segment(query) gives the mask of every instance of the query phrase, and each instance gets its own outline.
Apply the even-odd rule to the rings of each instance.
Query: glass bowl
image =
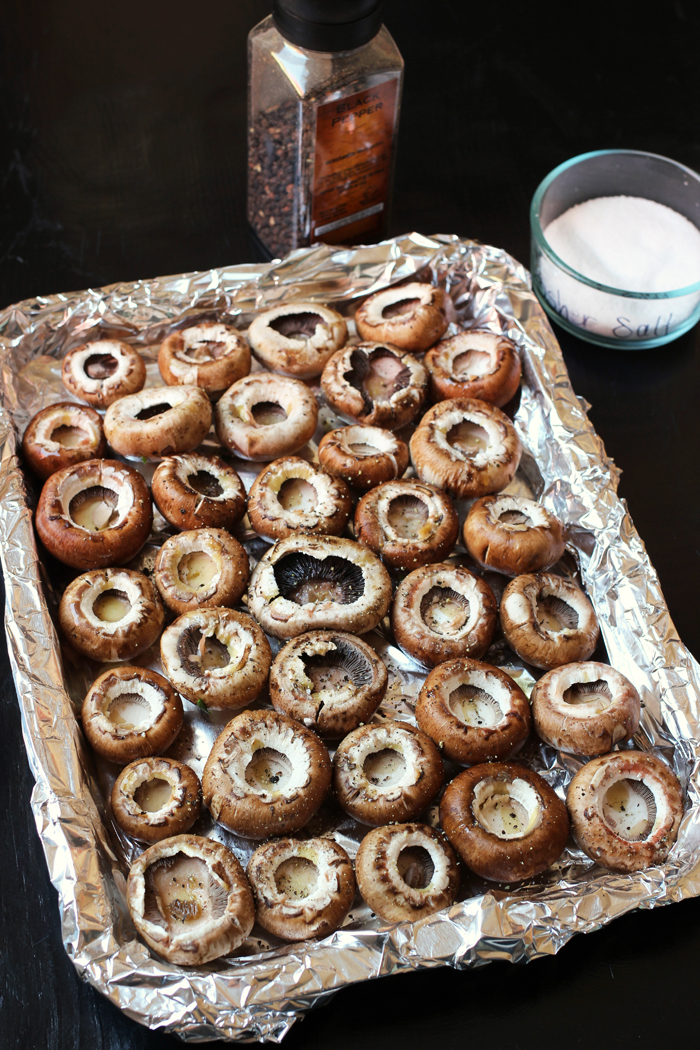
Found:
[[[593,198],[619,195],[641,197],[666,205],[682,215],[700,230],[700,176],[689,168],[660,155],[631,150],[601,150],[577,156],[555,168],[539,185],[531,203],[531,267],[534,291],[547,313],[569,332],[589,342],[610,348],[635,350],[662,345],[682,335],[700,319],[700,281],[678,289],[656,293],[631,291],[602,284],[579,273],[560,258],[547,242],[546,231],[548,224],[574,205]]]

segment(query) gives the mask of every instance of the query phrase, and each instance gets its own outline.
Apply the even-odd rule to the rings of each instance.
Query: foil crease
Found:
[[[280,1041],[299,1015],[347,984],[401,971],[448,965],[461,969],[495,960],[525,961],[558,952],[574,934],[590,932],[637,907],[651,908],[700,894],[700,803],[698,769],[700,742],[700,668],[677,636],[653,568],[617,489],[618,473],[572,389],[557,341],[531,289],[529,273],[503,251],[449,235],[426,237],[415,233],[377,245],[339,250],[324,245],[298,250],[279,263],[231,267],[27,300],[0,312],[0,547],[6,583],[6,632],[29,760],[36,782],[31,803],[52,881],[58,890],[64,945],[80,974],[135,1020],[189,1040]],[[495,886],[465,875],[461,900],[448,910],[417,922],[386,927],[363,905],[354,908],[343,927],[323,941],[288,945],[252,937],[242,954],[196,970],[177,967],[155,957],[135,935],[124,900],[125,878],[135,845],[115,830],[105,804],[110,781],[83,743],[74,714],[94,674],[62,650],[52,622],[57,592],[37,554],[32,524],[33,490],[25,485],[16,454],[18,439],[32,415],[45,404],[68,399],[60,384],[60,357],[78,343],[110,333],[150,353],[149,385],[158,381],[153,349],[171,329],[211,315],[245,328],[257,311],[288,299],[315,300],[353,309],[359,297],[414,275],[439,283],[452,297],[454,330],[478,326],[505,333],[520,346],[525,376],[515,422],[527,452],[512,491],[531,493],[569,525],[569,562],[558,569],[578,573],[596,609],[609,661],[635,684],[645,706],[634,746],[658,754],[673,766],[686,792],[686,809],[677,842],[665,864],[630,876],[605,872],[571,845],[553,869],[518,887]],[[409,718],[424,673],[396,648],[384,624],[369,639],[390,668],[390,687],[379,717]],[[535,741],[518,758],[540,771],[561,795],[581,761]],[[188,712],[187,758],[199,772],[197,756],[229,717],[205,723],[198,712]],[[331,833],[353,856],[363,831],[335,813],[315,819],[311,833]],[[533,676],[497,645],[486,658],[506,666],[529,693]],[[211,824],[206,831],[227,842],[243,860],[251,846]],[[239,461],[237,465],[248,488],[256,469]],[[252,557],[262,549],[250,532],[246,544]],[[335,421],[323,408],[326,426]],[[438,820],[435,805],[426,819]]]

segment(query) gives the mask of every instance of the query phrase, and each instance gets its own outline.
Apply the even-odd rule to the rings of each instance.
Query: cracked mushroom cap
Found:
[[[508,644],[521,658],[534,666],[548,670],[561,665],[586,660],[595,650],[599,636],[599,628],[593,607],[583,592],[573,581],[548,573],[519,575],[508,584],[501,600],[500,619]]]
[[[457,859],[451,847],[437,830],[427,825],[406,823],[372,829],[362,840],[356,858],[356,875],[361,895],[374,912],[387,922],[413,922],[450,906],[454,901],[458,892],[460,879]]]
[[[43,481],[57,471],[88,460],[104,457],[106,446],[101,417],[91,408],[70,402],[62,402],[44,408],[32,418],[25,431],[22,441],[22,455],[32,471]]]
[[[169,523],[179,530],[186,530],[207,527],[231,530],[245,514],[247,497],[242,481],[236,471],[218,457],[190,452],[165,458],[157,467],[152,477],[152,493],[158,508]]]
[[[302,841],[285,838],[263,844],[255,850],[248,865],[248,876],[255,896],[257,921],[267,931],[284,940],[295,941],[329,934],[339,927],[353,904],[356,887],[352,864],[345,850],[330,838],[313,838]]]
[[[402,349],[418,353],[426,350],[442,336],[448,325],[446,314],[447,297],[443,291],[428,283],[412,282],[407,284],[385,289],[369,297],[356,312],[355,320],[358,331],[363,340],[386,341]]]
[[[213,398],[219,397],[232,383],[250,373],[251,359],[250,348],[243,337],[232,327],[219,322],[205,322],[174,332],[163,341],[158,354],[158,366],[163,379],[167,385],[189,385],[201,387]]]
[[[202,779],[205,803],[215,820],[237,834],[250,839],[259,839],[288,834],[303,827],[319,809],[330,788],[331,766],[327,749],[317,735],[286,716],[270,710],[245,711],[232,719],[218,737],[207,760]]]
[[[352,499],[343,479],[333,477],[306,460],[291,456],[277,460],[259,474],[251,487],[248,499],[248,512],[251,524],[257,533],[270,539],[279,539],[298,531],[308,531],[328,535],[339,535],[347,523],[352,507]]]
[[[150,532],[153,514],[149,490],[141,474],[136,470],[116,460],[91,460],[53,473],[44,483],[35,514],[36,529],[45,547],[61,562],[81,570],[101,568],[129,561],[144,545]]]
[[[151,670],[134,666],[125,666],[106,671],[95,680],[83,701],[82,710],[82,725],[87,739],[96,752],[110,761],[121,765],[163,752],[172,744],[182,727],[183,711],[180,699],[163,676]]]
[[[408,446],[389,430],[378,427],[351,425],[330,431],[321,439],[318,449],[319,462],[326,472],[339,477],[359,490],[367,490],[378,484],[401,477],[407,468],[409,460]]]
[[[683,811],[683,793],[679,780],[668,766],[653,755],[633,750],[625,750],[595,758],[583,766],[571,780],[567,794],[567,804],[577,845],[593,860],[612,871],[633,872],[661,863],[666,859],[676,839]]]
[[[325,737],[336,738],[343,736],[370,720],[386,693],[388,678],[386,666],[367,643],[348,633],[337,631],[310,631],[293,638],[280,650],[273,663],[270,674],[270,695],[274,707]]]
[[[201,965],[228,954],[240,946],[251,932],[255,918],[255,907],[252,892],[240,863],[231,851],[214,840],[192,835],[180,835],[166,839],[148,849],[132,864],[127,884],[126,898],[130,914],[138,933],[151,948],[168,961],[183,966]]]
[[[419,478],[444,490],[451,498],[460,499],[480,496],[499,491],[512,481],[520,461],[522,449],[520,439],[511,421],[499,408],[477,399],[458,398],[440,402],[425,414],[410,441],[411,460]]]
[[[251,612],[266,631],[278,638],[291,638],[310,628],[337,629],[363,634],[377,626],[388,610],[391,599],[391,580],[380,560],[372,552],[353,541],[339,537],[321,537],[297,533],[277,542],[261,559],[252,574],[248,595],[248,605]]]
[[[314,436],[318,419],[318,404],[313,393],[302,381],[268,372],[252,374],[233,384],[217,402],[215,425],[218,439],[236,455],[245,459],[267,461],[297,452]]]
[[[560,559],[565,549],[564,527],[559,520],[534,501],[525,498],[502,494],[487,496],[477,500],[470,509],[463,530],[464,543],[471,556],[481,565],[513,576],[548,569]]]
[[[154,580],[166,605],[179,615],[191,610],[212,607],[227,607],[236,605],[247,589],[249,577],[249,564],[247,552],[236,539],[223,529],[206,528],[182,532],[165,541],[156,558]]]
[[[519,353],[514,343],[502,335],[486,331],[466,331],[441,341],[426,354],[425,364],[429,371],[431,396],[434,401],[457,398],[475,398],[500,407],[510,401],[518,390],[521,376],[521,365]]]
[[[202,442],[208,433],[212,422],[211,403],[205,391],[195,385],[154,387],[120,399],[109,407],[105,415],[104,424],[107,440],[114,450],[125,457],[158,458],[192,450]]]
[[[440,747],[444,756],[455,763],[470,764],[510,758],[522,748],[529,734],[531,723],[530,707],[527,697],[511,677],[494,666],[472,659],[458,659],[439,664],[427,677],[419,695],[415,711],[417,723]]]
[[[419,414],[427,396],[428,374],[423,364],[410,354],[384,343],[369,342],[350,346],[336,353],[325,366],[321,380],[321,385],[327,401],[335,411],[352,422],[396,430],[414,421]]]
[[[422,565],[440,561],[449,555],[457,540],[459,532],[458,516],[448,497],[438,489],[413,478],[387,482],[374,488],[364,495],[357,505],[354,522],[357,541],[373,550],[392,569],[412,570]]]
[[[120,398],[134,393],[142,389],[146,380],[146,368],[143,359],[130,345],[117,340],[106,339],[93,341],[73,349],[63,358],[62,369],[63,384],[70,393],[98,409],[104,409]]]
[[[596,662],[582,662],[564,665],[548,672],[536,683],[531,696],[533,717],[538,735],[546,743],[566,752],[584,756],[595,756],[607,753],[617,744],[632,738],[637,730],[640,718],[641,704],[637,690],[625,676],[608,665]]]
[[[440,805],[440,823],[447,837],[465,864],[481,878],[501,882],[521,881],[549,868],[564,852],[570,825],[566,807],[546,781],[535,772],[515,763],[494,762],[475,765],[461,773],[448,785]]]
[[[97,569],[82,575],[71,582],[64,592],[59,607],[59,621],[62,632],[73,648],[83,655],[101,662],[112,662],[129,660],[149,648],[158,638],[163,628],[165,615],[160,597],[151,580],[142,573],[125,569]]]
[[[165,630],[161,638],[161,657],[164,669],[174,688],[195,704],[201,702],[209,709],[237,709],[253,701],[261,691],[267,680],[271,659],[270,646],[262,630],[251,617],[231,609],[214,607],[185,612]]]
[[[345,737],[338,747],[333,760],[333,786],[336,797],[343,809],[360,822],[375,826],[413,819],[433,801],[442,786],[444,775],[442,760],[438,748],[426,734],[409,723],[387,720],[380,723],[361,726]]]
[[[432,667],[447,660],[468,656],[477,659],[484,655],[490,647],[498,621],[497,603],[494,594],[486,582],[465,568],[448,563],[424,566],[412,572],[399,584],[392,603],[391,622],[395,640],[402,649],[425,666]]]
[[[202,801],[201,784],[195,772],[187,765],[170,758],[151,757],[135,761],[124,768],[116,780],[111,793],[112,812],[117,823],[124,832],[137,840],[152,843],[171,836],[187,832],[199,817]]]
[[[258,315],[249,327],[248,339],[257,358],[272,371],[302,379],[310,379],[321,374],[328,359],[345,344],[347,337],[347,326],[343,317],[335,310],[312,302],[292,302],[278,305]]]

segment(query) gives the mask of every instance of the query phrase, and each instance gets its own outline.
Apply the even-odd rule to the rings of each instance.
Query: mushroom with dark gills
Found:
[[[387,922],[416,921],[447,907],[454,902],[459,886],[459,868],[454,851],[437,830],[427,825],[406,823],[376,828],[366,834],[361,843],[356,858],[356,874],[361,895],[374,912]]]
[[[472,505],[465,521],[463,532],[464,543],[471,556],[481,565],[511,575],[547,570],[560,559],[565,549],[565,537],[563,524],[534,500],[503,494],[481,497]]]
[[[458,515],[448,497],[438,489],[414,479],[403,479],[382,483],[366,493],[357,504],[354,521],[357,541],[373,550],[392,569],[410,570],[425,564],[440,561],[449,555],[455,545],[459,531]]]
[[[328,751],[317,735],[287,716],[268,710],[245,711],[232,719],[217,738],[207,760],[202,777],[204,800],[214,819],[235,833],[250,839],[261,839],[276,835],[286,835],[303,827],[320,807],[330,788],[331,766]]]
[[[183,718],[182,702],[163,676],[151,670],[135,666],[123,666],[105,672],[96,679],[84,699],[81,713],[83,730],[93,749],[104,758],[119,765],[125,765],[134,760],[162,753],[173,743],[182,726]]]
[[[426,400],[428,376],[425,367],[415,357],[392,346],[381,343],[364,343],[347,347],[335,354],[326,364],[321,379],[321,385],[327,401],[336,412],[353,422],[395,430],[414,422]]]
[[[152,843],[174,835],[188,832],[199,816],[202,802],[201,784],[193,768],[183,763],[166,757],[147,757],[131,763],[125,767],[115,781],[111,795],[112,813],[119,827],[130,836],[138,840]]]
[[[593,860],[612,871],[633,872],[661,863],[666,859],[676,839],[683,810],[683,793],[679,780],[666,764],[651,754],[632,750],[625,750],[594,758],[580,769],[571,780],[567,794],[567,805],[571,819],[573,834],[580,848]]]
[[[351,634],[339,631],[313,631],[304,633],[289,641],[279,652],[272,664],[270,675],[270,695],[274,707],[325,737],[338,738],[369,721],[385,695],[388,682],[387,668],[369,644]]]
[[[228,954],[240,946],[251,932],[256,917],[252,892],[240,863],[230,850],[214,840],[192,835],[181,835],[166,839],[146,850],[131,867],[126,890],[127,905],[137,931],[150,947],[166,960],[181,966],[201,965]]]
[[[447,837],[465,864],[483,879],[504,882],[521,881],[547,869],[559,858],[565,848],[569,829],[569,821],[566,807],[542,776],[516,763],[488,762],[473,766],[457,776],[448,786],[440,804],[440,823]]]
[[[345,344],[347,337],[347,325],[343,317],[335,310],[312,302],[301,302],[297,301],[278,305],[259,314],[250,325],[248,332],[248,340],[257,358],[266,366],[275,372],[301,379],[310,379],[321,374],[328,359]]]
[[[368,297],[355,313],[355,320],[358,332],[364,340],[385,340],[397,347],[416,352],[424,352],[444,334],[448,324],[446,313],[447,297],[444,291],[426,282],[412,282],[384,289]]]
[[[599,636],[598,622],[591,603],[581,589],[572,581],[553,574],[539,573],[518,576],[509,583],[502,596],[499,614],[502,627],[508,644],[521,658],[534,666],[548,670],[563,664],[586,660],[595,650]]]
[[[353,541],[338,537],[319,537],[297,533],[277,542],[261,559],[252,574],[248,595],[248,608],[265,630],[279,638],[291,638],[310,628],[340,629],[360,634],[373,630],[388,611],[391,599],[391,582],[387,571],[375,554]]]
[[[187,530],[205,527],[232,529],[244,515],[246,510],[246,491],[238,474],[219,457],[190,452],[168,457],[160,462],[153,475],[152,493],[159,510],[171,525],[180,530]]]
[[[293,941],[331,934],[341,924],[353,903],[356,885],[351,861],[344,849],[331,838],[313,838],[302,841],[284,837],[264,844],[256,849],[249,862],[247,872],[255,896],[257,921],[265,930],[285,940]]]
[[[64,592],[59,605],[59,622],[65,638],[81,654],[95,660],[109,662],[129,660],[148,649],[158,638],[163,628],[165,617],[162,601],[152,581],[142,573],[120,568],[95,569],[78,577],[70,583]]]

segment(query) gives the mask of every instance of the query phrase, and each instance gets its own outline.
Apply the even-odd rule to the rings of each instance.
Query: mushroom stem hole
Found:
[[[405,539],[425,541],[433,530],[428,526],[429,518],[429,510],[427,504],[420,498],[413,495],[404,494],[391,499],[387,512],[387,521],[398,536]]]
[[[206,340],[201,340],[184,349],[178,356],[194,363],[204,363],[221,358],[226,353],[226,344],[224,341]]]
[[[366,443],[356,442],[357,443],[352,443],[347,446],[352,453],[361,458],[379,455],[381,450],[374,446]]]
[[[184,631],[178,642],[177,649],[178,655],[186,672],[195,677],[201,676],[206,671],[226,667],[231,661],[231,656],[226,645],[213,635],[204,635],[198,627],[191,627]]]
[[[491,355],[487,352],[474,349],[467,349],[456,356],[452,363],[452,371],[455,376],[466,378],[477,377],[491,374],[496,369]]]
[[[260,401],[251,407],[251,414],[256,425],[262,426],[275,425],[285,421],[288,417],[287,413],[283,407],[278,403],[269,401]]]
[[[446,436],[448,442],[450,446],[457,449],[467,456],[475,455],[489,446],[489,435],[484,428],[469,420],[464,420],[451,427]]]
[[[656,819],[657,811],[656,799],[650,787],[642,781],[631,779],[620,779],[611,785],[605,793],[602,803],[602,815],[605,822],[616,835],[626,841],[632,842],[646,839],[652,830]]]
[[[220,572],[221,568],[211,556],[203,550],[187,552],[178,562],[177,569],[180,581],[188,587],[195,591],[208,587]]]
[[[302,478],[288,478],[282,484],[277,495],[278,502],[285,511],[294,512],[307,512],[313,510],[318,504],[318,494],[314,485]]]
[[[287,756],[273,748],[261,746],[254,753],[245,770],[245,779],[247,784],[260,791],[274,791],[283,789],[289,781],[293,772],[292,764]]]
[[[275,869],[274,880],[278,891],[285,896],[297,900],[303,900],[314,893],[318,884],[318,868],[310,859],[299,856],[293,856],[285,860]]]
[[[525,837],[534,826],[541,811],[540,799],[534,788],[525,780],[518,778],[510,782],[495,780],[482,780],[477,784],[472,809],[475,817],[485,830],[503,840],[519,839]]]
[[[114,374],[117,369],[118,365],[117,359],[111,354],[93,354],[86,359],[84,366],[84,370],[88,377],[95,379],[105,379]]]
[[[372,352],[368,356],[368,368],[367,373],[362,382],[362,386],[367,396],[374,401],[390,399],[392,395],[410,385],[410,372],[402,360],[390,351],[382,348]]]
[[[439,635],[449,636],[460,631],[468,621],[470,613],[470,602],[465,596],[446,586],[436,585],[423,596],[420,607],[420,615],[422,620],[431,631]]]
[[[158,416],[166,412],[173,407],[167,403],[159,403],[154,405],[144,407],[136,414],[135,418],[140,421],[145,421]]]
[[[388,319],[413,312],[414,308],[420,304],[421,299],[415,298],[405,298],[386,306],[382,311],[382,319]]]
[[[484,690],[470,684],[463,684],[451,692],[448,701],[448,707],[459,721],[466,725],[478,728],[489,728],[495,726],[503,720],[503,711],[495,698]]]
[[[612,694],[607,683],[603,680],[596,680],[595,682],[575,683],[563,692],[563,700],[569,705],[579,705],[583,704],[594,705],[594,713],[598,714],[607,709],[612,702]]]
[[[145,872],[144,918],[174,934],[181,932],[183,925],[194,927],[197,922],[221,918],[226,910],[228,892],[213,879],[205,862],[201,859],[179,852],[172,856],[163,858],[150,865]]]
[[[120,729],[127,730],[142,731],[148,728],[152,721],[152,710],[148,699],[142,695],[134,692],[120,694],[110,701],[106,716],[112,724]]]
[[[166,807],[172,799],[172,787],[169,781],[162,777],[155,775],[138,786],[134,793],[134,802],[145,812],[156,812]]]
[[[406,762],[404,756],[397,750],[393,748],[385,748],[368,755],[363,764],[363,772],[367,780],[376,786],[385,787],[393,786],[401,780],[406,770]]]
[[[400,877],[410,888],[422,890],[427,888],[433,879],[435,868],[431,855],[424,847],[414,845],[402,849],[397,858],[397,869]]]
[[[187,482],[189,486],[201,495],[211,498],[215,498],[223,495],[223,489],[218,480],[214,475],[203,469],[192,474],[187,477]]]
[[[54,429],[50,436],[52,441],[56,442],[65,448],[74,448],[89,441],[89,436],[87,432],[79,426],[67,425],[61,425]]]
[[[126,592],[115,589],[110,589],[100,593],[93,604],[93,613],[100,620],[104,622],[118,622],[128,614],[132,607]]]
[[[542,597],[538,596],[536,603],[536,612],[537,620],[541,628],[551,633],[557,633],[566,629],[574,629],[578,627],[579,617],[575,610],[562,599],[553,595],[546,595]]]
[[[109,528],[116,524],[118,517],[118,497],[116,492],[103,486],[95,485],[86,488],[76,494],[71,500],[68,510],[69,516],[76,525],[90,531],[98,532]]]
[[[320,315],[313,312],[306,311],[297,313],[283,315],[270,321],[268,326],[286,338],[310,339],[314,335],[317,327],[323,324],[323,319]]]
[[[512,509],[508,509],[498,516],[498,522],[505,524],[518,525],[524,525],[528,527],[532,527],[533,523],[530,517],[522,511]]]

